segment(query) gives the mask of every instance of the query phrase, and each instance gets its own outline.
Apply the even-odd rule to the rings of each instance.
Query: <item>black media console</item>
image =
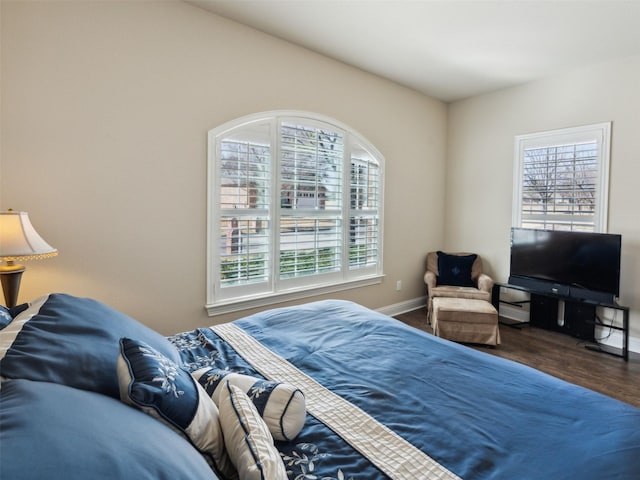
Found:
[[[590,342],[585,348],[620,357],[628,361],[629,307],[622,306],[615,303],[603,303],[570,299],[534,292],[526,288],[514,285],[501,283],[495,283],[492,293],[492,302],[495,308],[499,310],[500,302],[521,307],[523,303],[530,303],[528,324],[535,327],[556,331]],[[594,333],[597,325],[607,329],[622,331],[622,345],[619,349],[598,343]],[[596,314],[596,307],[603,307],[622,311],[623,315],[622,326],[601,323]],[[525,302],[512,302],[501,300],[500,295],[501,288],[525,291],[530,294],[530,300]],[[557,320],[560,306],[559,300],[564,300],[564,321],[559,324]]]

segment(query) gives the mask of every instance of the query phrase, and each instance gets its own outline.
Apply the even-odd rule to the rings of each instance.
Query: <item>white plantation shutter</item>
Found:
[[[349,268],[353,270],[371,268],[375,266],[378,256],[380,243],[378,234],[379,230],[379,208],[381,184],[380,166],[373,156],[364,150],[359,150],[352,155],[350,165],[351,172],[350,187],[350,197],[349,240],[351,248],[349,254]]]
[[[221,181],[217,199],[220,207],[219,235],[220,277],[220,285],[224,287],[254,283],[261,283],[267,281],[270,264],[267,233],[269,229],[270,167],[270,146],[246,141],[241,142],[228,138],[221,138],[220,143],[220,157],[221,161],[219,175]]]
[[[382,156],[358,134],[334,121],[309,114],[299,115],[288,112],[275,112],[239,119],[209,132],[209,177],[208,312],[222,311],[218,306],[281,295],[294,291],[311,290],[369,279],[380,279],[382,272]]]
[[[610,124],[606,123],[516,137],[516,163],[514,183],[514,225],[529,228],[601,232],[606,231]]]
[[[339,272],[342,266],[342,202],[344,155],[344,134],[331,129],[309,125],[308,122],[281,122],[280,149],[280,255],[279,276],[281,280]]]

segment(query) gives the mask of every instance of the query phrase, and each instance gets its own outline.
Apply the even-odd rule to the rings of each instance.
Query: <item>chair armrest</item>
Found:
[[[478,289],[486,292],[491,293],[493,288],[494,282],[492,278],[486,274],[483,273],[479,275],[477,283],[478,283]]]
[[[427,271],[424,275],[424,281],[428,288],[428,290],[435,287],[436,285],[436,276],[434,272],[432,271]]]

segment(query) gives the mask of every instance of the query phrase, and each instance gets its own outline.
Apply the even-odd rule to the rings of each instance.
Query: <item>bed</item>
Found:
[[[347,301],[329,300],[265,311],[230,323],[164,337],[131,318],[95,300],[54,293],[6,313],[0,334],[0,479],[84,479],[88,478],[155,479],[275,478],[331,480],[368,479],[640,479],[640,409],[518,364],[423,333],[387,316]],[[272,419],[255,405],[247,407],[247,417],[235,416],[248,392],[234,386],[230,378],[252,379],[265,390],[284,391],[285,400],[274,401]],[[158,359],[184,382],[172,384],[174,404],[158,399],[158,375],[144,377],[149,361]],[[265,422],[256,418],[256,434],[246,435],[257,410]],[[266,442],[264,451],[247,443],[252,437]],[[142,401],[131,398],[134,385],[141,388]],[[219,404],[211,396],[215,386]]]

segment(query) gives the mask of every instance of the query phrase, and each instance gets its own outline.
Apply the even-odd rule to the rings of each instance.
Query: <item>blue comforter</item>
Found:
[[[551,480],[640,479],[640,409],[554,378],[530,368],[428,335],[390,318],[349,302],[327,301],[267,311],[233,322],[236,326],[330,390],[343,397],[463,479]],[[143,342],[191,371],[210,365],[258,376],[257,370],[208,327],[166,338],[101,303],[64,294],[51,294],[36,300],[0,330],[0,375],[5,378],[0,385],[0,478],[70,480],[93,478],[192,480],[217,478],[202,456],[185,438],[147,414],[121,403],[116,368],[120,338],[129,337]],[[310,414],[302,431],[292,442],[276,442],[291,480],[338,480],[387,478],[380,470]],[[414,479],[431,478],[423,471],[415,471]]]
[[[273,351],[328,388],[364,410],[463,479],[640,479],[640,410],[592,391],[567,383],[528,367],[431,336],[390,318],[349,302],[325,301],[264,312],[234,322]],[[385,476],[313,418],[309,417],[305,428],[294,444],[278,443],[284,459],[295,459],[288,466],[291,478],[381,478]],[[207,363],[256,375],[255,371],[210,329],[202,330],[171,337],[192,370]],[[180,348],[195,334],[207,339],[199,348]],[[416,478],[426,478],[416,471]]]

